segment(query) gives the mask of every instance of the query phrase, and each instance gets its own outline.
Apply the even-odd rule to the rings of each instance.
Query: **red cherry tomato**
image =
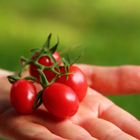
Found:
[[[44,56],[40,57],[40,59],[38,60],[38,64],[39,63],[45,66],[52,66],[53,64],[53,63],[50,59],[50,58],[46,56]],[[40,77],[38,71],[37,72],[37,67],[35,65],[31,64],[30,67],[30,74],[35,77],[36,77],[38,82],[39,82]],[[48,81],[50,82],[55,76],[55,75],[52,71],[44,70],[44,74],[45,74]],[[55,52],[53,55],[54,59],[58,62],[60,62],[61,58],[58,52]],[[35,55],[37,54],[33,55],[32,59],[33,58],[34,60],[37,55]]]
[[[37,93],[36,89],[32,82],[25,80],[20,80],[16,82],[12,85],[12,86],[10,94],[10,98],[12,106],[13,106],[18,113],[23,114],[27,114],[32,113],[33,109],[32,110],[34,103]]]
[[[77,112],[79,105],[79,101],[74,91],[69,87],[63,84],[59,83],[53,83],[53,84],[45,89],[43,93],[43,103],[47,109],[49,113],[50,112],[53,115],[59,118],[64,118],[72,116]]]
[[[46,66],[52,66],[53,64],[53,63],[50,59],[50,58],[46,56],[42,56],[39,60],[38,62],[43,65]],[[61,60],[61,58],[58,52],[54,52],[54,54],[52,55],[55,60],[56,62],[57,60],[57,62]]]
[[[84,74],[77,66],[71,65],[69,71],[70,75],[69,73],[68,78],[67,80],[66,76],[63,76],[58,79],[57,82],[62,83],[72,88],[73,90],[77,95],[79,99],[80,102],[85,96],[87,91],[88,86],[87,84],[87,80]],[[64,67],[60,67],[61,72],[64,73],[65,73],[65,69]]]

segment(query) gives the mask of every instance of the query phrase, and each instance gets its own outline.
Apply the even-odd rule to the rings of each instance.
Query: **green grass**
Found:
[[[96,65],[112,66],[117,65],[131,64],[140,65],[140,56],[139,58],[140,49],[140,0],[135,0],[113,1],[109,0],[103,1],[105,0],[94,1],[90,0],[84,1],[75,1],[65,2],[64,0],[54,1],[55,0],[49,1],[44,0],[36,1],[32,0],[28,1],[8,0],[1,0],[0,3],[0,67],[6,69],[14,71],[18,69],[18,60],[21,55],[30,56],[29,49],[39,47],[43,44],[49,32],[52,32],[55,36],[59,35],[60,40],[60,44],[62,52],[70,51],[72,57],[82,54],[80,62],[85,63]],[[139,99],[140,99],[140,95],[131,95],[127,96],[120,96],[110,97],[114,102],[135,116],[140,119],[140,113],[139,108],[140,104]]]

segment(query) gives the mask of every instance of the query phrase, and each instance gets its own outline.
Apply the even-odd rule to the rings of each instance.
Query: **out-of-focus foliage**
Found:
[[[59,0],[60,1],[52,0],[49,1],[45,0],[26,0],[22,1],[16,0],[0,0],[0,67],[11,70],[15,70],[19,67],[18,64],[18,60],[21,55],[29,56],[30,54],[28,50],[32,48],[36,48],[41,46],[47,37],[48,33],[52,32],[55,38],[58,35],[60,39],[60,50],[64,52],[70,51],[72,56],[82,55],[80,62],[98,65],[112,65],[135,64],[140,64],[140,1],[138,0],[75,0],[71,1]],[[140,118],[140,112],[138,108],[139,104],[140,95],[134,96],[115,97],[111,97],[111,99],[124,108],[139,118]]]
[[[132,64],[139,64],[140,60],[139,56],[140,32],[140,0],[126,0],[122,1],[118,0],[105,0],[107,1],[101,0],[95,1],[91,0],[73,1],[67,2],[63,0],[55,1],[54,0],[50,1],[43,0],[37,1],[29,0],[31,1],[23,0],[25,1],[11,0],[0,0],[0,52],[1,58],[0,63],[1,67],[2,67],[14,70],[17,68],[17,58],[22,54],[27,52],[28,48],[37,47],[41,46],[45,39],[48,33],[51,32],[60,37],[61,41],[61,46],[66,47],[73,48],[79,46],[84,50],[84,57],[81,58],[81,61],[94,64],[103,65],[109,65]],[[9,63],[9,57],[13,58],[10,59],[11,63]]]

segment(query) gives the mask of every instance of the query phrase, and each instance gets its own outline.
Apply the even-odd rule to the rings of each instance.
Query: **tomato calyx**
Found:
[[[38,108],[42,103],[42,99],[43,91],[45,90],[42,90],[39,92],[38,93],[35,100],[33,105],[32,108],[34,110]]]

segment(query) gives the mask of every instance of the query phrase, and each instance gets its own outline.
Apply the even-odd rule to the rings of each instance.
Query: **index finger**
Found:
[[[128,65],[121,66],[115,67],[109,67],[95,66],[80,64],[81,65],[76,65],[83,71],[87,77],[89,85],[89,86],[105,95],[116,95],[130,93],[128,94],[136,93],[140,93],[140,66]]]

